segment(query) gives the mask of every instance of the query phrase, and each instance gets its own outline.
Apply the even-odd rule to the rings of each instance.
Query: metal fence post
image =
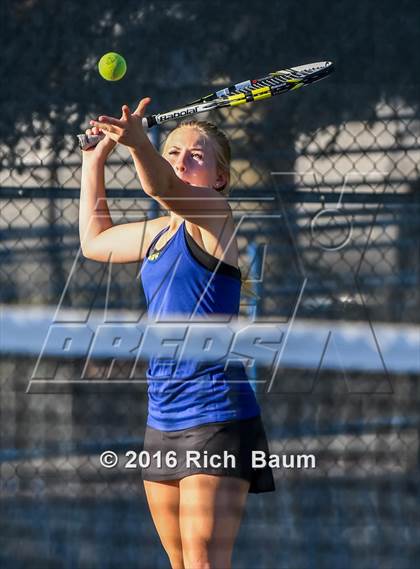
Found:
[[[260,249],[254,241],[250,241],[247,246],[247,257],[251,260],[250,264],[249,279],[252,288],[252,292],[256,295],[253,299],[250,299],[248,306],[248,317],[252,320],[256,320],[259,313],[259,299],[261,288],[261,283],[260,279],[261,271],[261,256]],[[255,393],[256,392],[257,386],[257,367],[256,362],[249,372],[248,370],[248,376],[252,387]]]

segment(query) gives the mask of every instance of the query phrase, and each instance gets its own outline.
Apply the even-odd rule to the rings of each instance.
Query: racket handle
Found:
[[[79,146],[81,150],[87,150],[94,147],[103,139],[105,135],[102,134],[98,135],[94,135],[78,134],[77,137]]]
[[[79,146],[81,150],[87,150],[96,146],[105,136],[104,134],[96,135],[92,135],[81,134],[77,135],[78,141]],[[155,115],[150,115],[142,118],[142,125],[144,129],[149,129],[157,124],[156,120]]]

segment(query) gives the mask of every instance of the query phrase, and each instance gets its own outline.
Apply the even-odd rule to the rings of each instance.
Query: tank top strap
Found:
[[[154,237],[147,250],[146,256],[145,257],[147,258],[149,256],[150,252],[156,244],[159,239],[161,235],[169,229],[169,226],[168,226],[164,228]]]

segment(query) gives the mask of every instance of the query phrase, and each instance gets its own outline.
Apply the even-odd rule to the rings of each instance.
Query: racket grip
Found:
[[[78,142],[79,146],[81,150],[87,150],[94,147],[103,139],[105,135],[101,134],[102,135],[93,135],[79,134],[78,136],[77,134]]]

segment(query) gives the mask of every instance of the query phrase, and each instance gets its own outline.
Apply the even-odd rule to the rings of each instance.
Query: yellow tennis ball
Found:
[[[127,70],[126,60],[120,54],[113,52],[109,52],[102,56],[98,63],[98,69],[100,74],[103,79],[110,81],[116,81],[121,79],[125,74]]]

